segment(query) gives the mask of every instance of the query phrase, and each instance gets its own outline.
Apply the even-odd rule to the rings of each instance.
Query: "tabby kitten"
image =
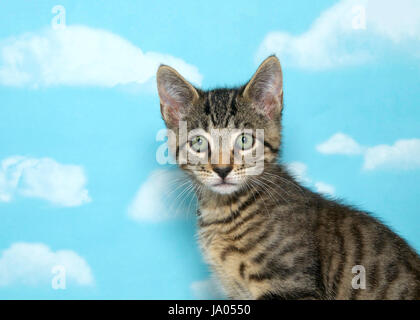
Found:
[[[420,299],[420,259],[416,252],[401,238],[377,220],[365,212],[323,197],[298,184],[283,165],[277,163],[281,140],[281,122],[283,102],[282,75],[280,63],[274,55],[264,61],[247,84],[239,88],[204,91],[194,87],[172,68],[162,65],[157,72],[157,82],[163,118],[168,128],[176,134],[170,137],[169,144],[176,157],[181,168],[187,172],[196,188],[199,205],[198,215],[199,239],[204,255],[229,297],[233,299]],[[238,157],[257,153],[258,147],[262,152],[254,158],[263,162],[263,170],[257,170],[255,164],[233,161]],[[185,123],[189,138],[181,142],[181,123]],[[219,139],[226,141],[228,146],[227,157],[223,157]],[[254,135],[257,128],[265,130],[263,138]],[[211,133],[216,129],[226,129],[216,138]],[[354,267],[361,272],[356,282]]]

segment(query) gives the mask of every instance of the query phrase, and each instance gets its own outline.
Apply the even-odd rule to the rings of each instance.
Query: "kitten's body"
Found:
[[[208,193],[200,198],[199,232],[200,241],[205,257],[217,275],[230,298],[239,299],[277,298],[284,299],[420,299],[420,264],[417,256],[402,239],[367,214],[326,199],[301,187],[296,187],[295,182],[280,166],[274,166],[269,169],[280,178],[267,175],[274,182],[266,184],[271,187],[269,191],[263,187],[252,189],[229,199],[219,199]],[[363,265],[366,271],[366,289],[352,289],[352,279],[357,275],[352,272],[352,268],[357,265]]]
[[[282,81],[280,65],[275,57],[270,57],[261,66],[247,85],[234,89],[220,89],[204,92],[193,87],[171,68],[165,66],[160,68],[158,74],[158,87],[161,100],[162,115],[169,129],[178,132],[177,120],[185,120],[189,130],[198,129],[205,133],[217,128],[222,129],[264,128],[264,172],[246,177],[244,171],[247,165],[235,164],[230,166],[227,176],[220,173],[221,164],[192,164],[187,162],[180,165],[191,177],[196,186],[199,203],[199,239],[205,257],[220,280],[223,287],[231,299],[420,299],[420,258],[402,239],[368,214],[325,198],[299,185],[277,161],[277,156],[281,143]],[[362,266],[366,272],[366,289],[354,289],[351,282],[357,274],[353,273],[355,266]],[[229,180],[233,185],[229,184],[226,192],[213,184],[217,176],[217,171],[222,182]],[[176,141],[172,141],[173,152],[178,156],[185,146]],[[208,157],[212,150],[209,142]]]

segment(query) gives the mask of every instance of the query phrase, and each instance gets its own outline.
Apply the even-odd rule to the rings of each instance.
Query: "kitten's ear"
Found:
[[[177,71],[170,67],[162,64],[157,71],[157,86],[160,99],[162,117],[168,126],[173,127],[177,127],[179,122],[188,111],[188,110],[199,97],[197,90],[177,72]]]
[[[280,62],[276,56],[270,56],[260,65],[256,72],[246,86],[243,92],[244,97],[251,100],[257,111],[265,115],[270,119],[273,119],[275,115],[281,112],[283,101],[282,72]]]

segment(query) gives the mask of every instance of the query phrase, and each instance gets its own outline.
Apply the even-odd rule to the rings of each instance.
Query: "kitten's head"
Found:
[[[280,145],[281,117],[283,102],[282,73],[279,61],[274,55],[264,61],[247,84],[238,88],[203,91],[195,87],[187,81],[176,71],[169,66],[161,65],[157,73],[157,82],[160,99],[162,116],[169,131],[168,140],[170,149],[176,157],[178,163],[182,169],[187,171],[200,185],[220,194],[230,194],[241,190],[247,187],[251,181],[253,176],[262,174],[265,167],[276,161],[277,155]]]

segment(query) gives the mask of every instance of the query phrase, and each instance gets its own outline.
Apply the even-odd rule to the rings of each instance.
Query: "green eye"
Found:
[[[242,150],[247,150],[251,148],[254,144],[254,140],[252,135],[251,134],[243,133],[242,134],[238,136],[235,143],[236,147]]]
[[[194,151],[199,153],[202,152],[206,152],[208,148],[208,142],[205,137],[198,135],[200,136],[195,136],[190,142],[190,146]]]

